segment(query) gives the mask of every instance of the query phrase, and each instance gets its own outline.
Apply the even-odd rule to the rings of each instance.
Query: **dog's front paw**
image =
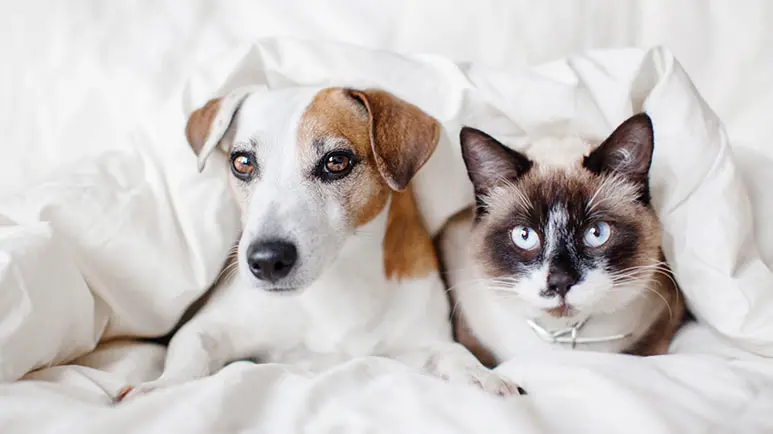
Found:
[[[526,393],[516,384],[507,378],[503,377],[479,364],[454,364],[446,362],[447,363],[430,363],[427,367],[427,371],[431,374],[450,382],[470,384],[476,386],[489,393],[500,396],[510,396],[524,394]]]
[[[513,382],[482,366],[469,366],[447,375],[449,381],[464,382],[474,385],[489,393],[500,396],[506,396],[519,395],[521,390],[518,385]]]

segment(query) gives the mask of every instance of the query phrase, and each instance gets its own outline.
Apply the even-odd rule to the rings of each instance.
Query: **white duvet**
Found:
[[[0,72],[7,93],[0,117],[6,136],[0,148],[0,251],[0,381],[0,432],[373,432],[590,433],[773,432],[773,231],[765,216],[773,215],[770,192],[773,124],[762,121],[773,112],[773,58],[765,25],[773,16],[767,2],[745,3],[748,10],[720,2],[698,2],[671,8],[665,0],[604,7],[594,1],[556,11],[539,5],[491,2],[465,4],[392,2],[378,12],[357,3],[335,2],[324,7],[300,2],[217,3],[196,0],[182,10],[176,2],[138,2],[130,9],[101,9],[100,2],[51,3],[43,14],[32,3],[0,18],[8,34],[5,58],[25,66]],[[668,356],[648,358],[560,351],[550,357],[513,359],[497,369],[529,389],[529,396],[503,400],[415,373],[393,361],[374,358],[357,360],[328,371],[315,372],[277,365],[232,364],[213,376],[112,407],[110,397],[126,383],[151,379],[161,371],[163,348],[125,338],[163,334],[214,279],[238,230],[236,208],[227,196],[222,159],[199,174],[182,132],[187,114],[210,97],[245,83],[275,88],[305,83],[384,87],[423,108],[442,122],[446,131],[437,152],[416,181],[424,215],[432,230],[472,199],[456,143],[460,124],[473,125],[520,147],[525,137],[562,132],[599,140],[631,113],[645,109],[654,120],[656,147],[651,175],[654,203],[665,226],[664,249],[699,323],[681,330]],[[700,94],[670,50],[612,49],[588,52],[528,69],[520,67],[586,48],[669,42],[698,84]],[[375,47],[438,55],[403,55],[320,40],[331,39]],[[704,46],[698,37],[672,34],[687,26],[714,38]],[[257,39],[273,35],[302,36],[298,38]]]

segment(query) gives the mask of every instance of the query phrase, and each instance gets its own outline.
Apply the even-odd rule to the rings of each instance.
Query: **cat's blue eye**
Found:
[[[589,247],[599,247],[606,243],[609,239],[611,234],[611,228],[609,224],[604,222],[599,222],[587,229],[584,236],[584,244]]]
[[[520,248],[528,251],[536,249],[540,246],[540,238],[536,231],[531,228],[523,226],[517,226],[511,230],[511,238],[515,245]]]

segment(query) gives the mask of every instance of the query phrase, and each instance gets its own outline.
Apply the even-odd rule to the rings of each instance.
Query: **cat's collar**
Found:
[[[627,333],[596,337],[582,337],[578,336],[582,327],[591,319],[587,317],[569,327],[553,331],[548,330],[535,322],[534,320],[528,319],[526,321],[535,334],[544,341],[554,344],[570,344],[573,350],[579,344],[585,344],[600,343],[620,340],[632,336],[631,332]]]

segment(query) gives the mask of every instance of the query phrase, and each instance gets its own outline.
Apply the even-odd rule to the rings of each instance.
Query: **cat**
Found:
[[[454,323],[458,340],[476,354],[483,363],[492,366],[524,353],[562,348],[643,355],[665,354],[686,312],[682,297],[661,250],[661,225],[650,202],[649,173],[654,146],[653,126],[649,116],[643,113],[630,117],[596,148],[578,138],[544,139],[533,143],[529,149],[543,157],[533,160],[481,131],[465,126],[460,134],[463,158],[475,192],[476,206],[451,219],[439,239],[454,308]]]

